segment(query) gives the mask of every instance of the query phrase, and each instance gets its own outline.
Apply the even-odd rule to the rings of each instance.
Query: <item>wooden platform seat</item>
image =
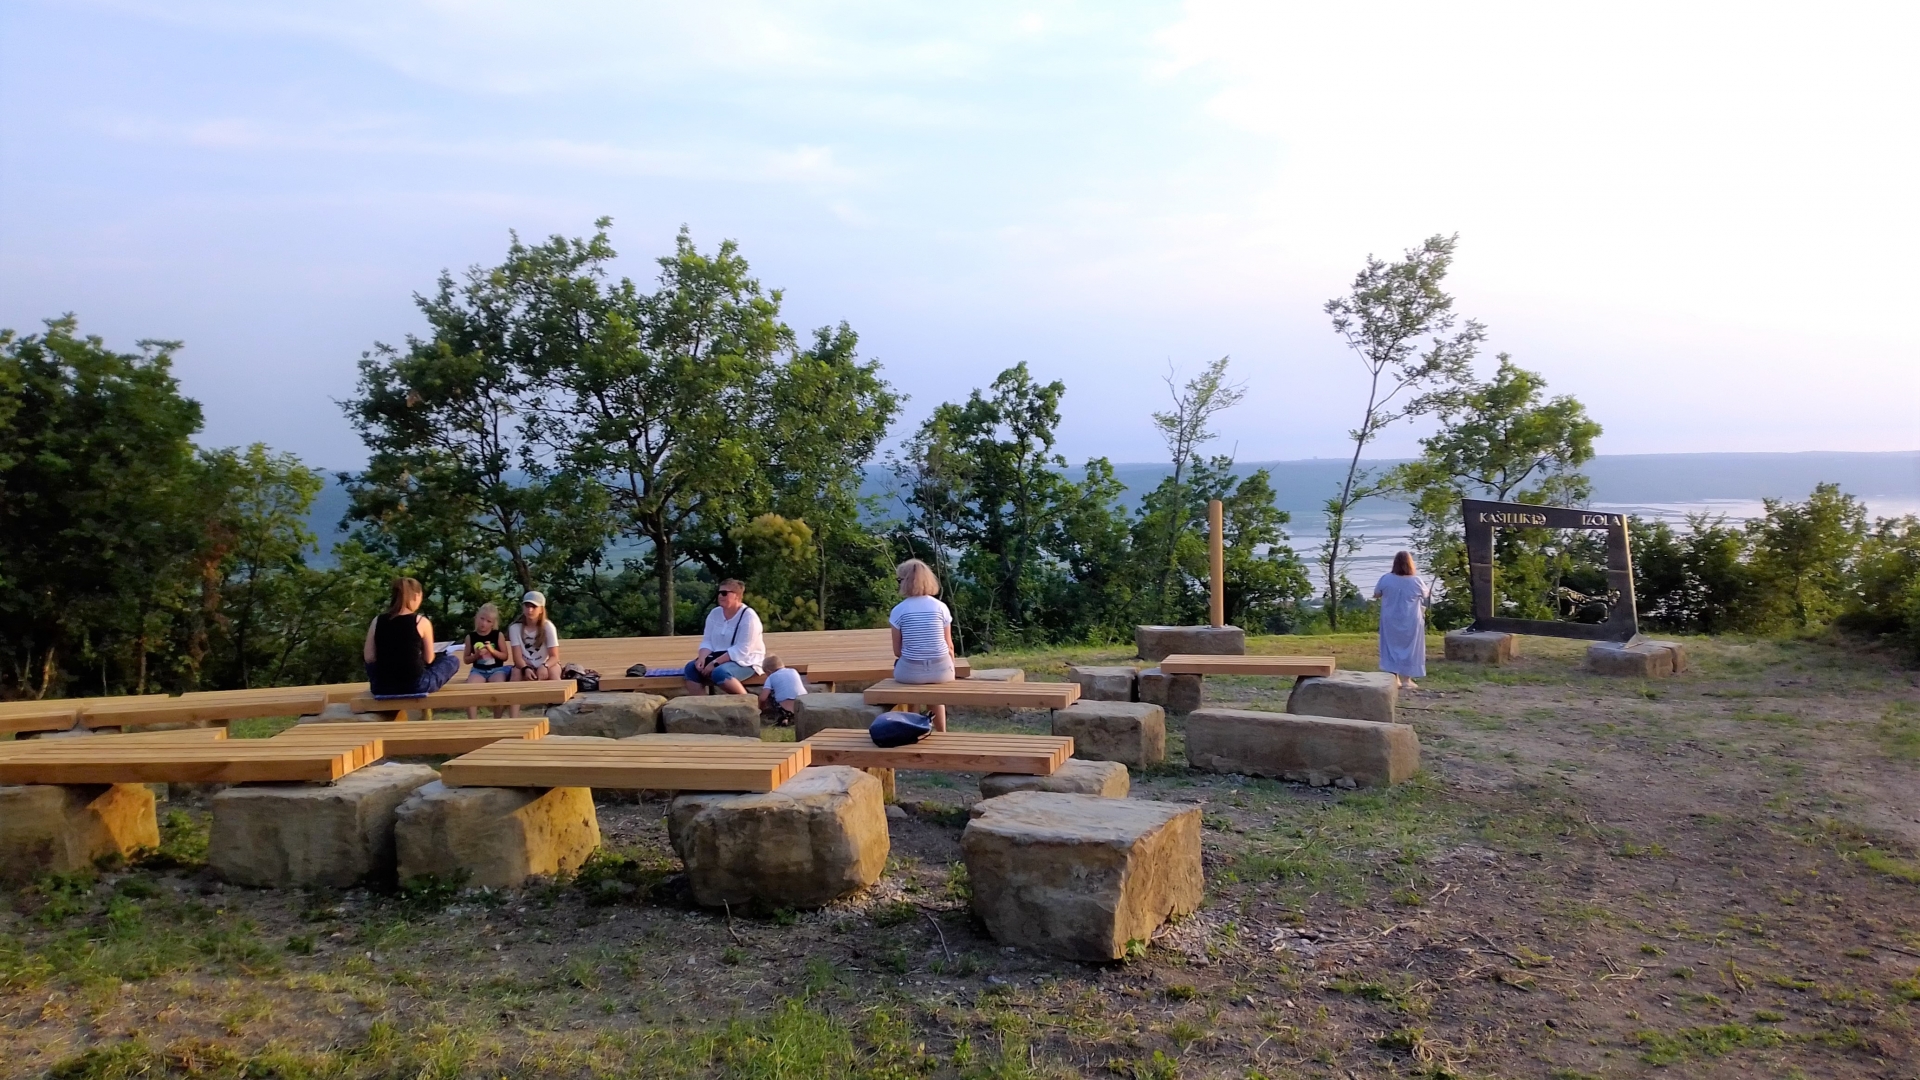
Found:
[[[301,724],[273,736],[272,741],[297,742],[310,745],[325,744],[349,745],[379,738],[387,756],[454,755],[464,754],[503,740],[537,740],[548,735],[549,723],[545,717],[513,719],[447,720],[403,724],[387,722]]]
[[[82,708],[106,702],[139,701],[168,701],[167,695],[142,695],[134,697],[90,698],[0,702],[0,735],[24,733],[67,730],[77,726]]]
[[[892,676],[893,660],[889,630],[883,629],[777,632],[764,635],[767,653],[780,656],[785,664],[802,670],[810,682],[829,685],[850,682],[875,682]],[[636,663],[655,668],[680,668],[697,653],[701,640],[694,636],[628,638],[564,639],[561,644],[563,659],[602,672],[602,690],[672,690],[672,677],[629,686],[623,672]],[[962,677],[971,672],[964,657],[956,661],[956,674]]]
[[[1179,654],[1168,656],[1158,663],[1159,670],[1167,674],[1284,676],[1297,677],[1323,677],[1333,674],[1337,667],[1336,658],[1328,656],[1224,655]]]
[[[867,704],[887,705],[894,704],[1002,707],[1029,709],[1064,709],[1080,698],[1080,686],[1074,683],[1009,682],[961,679],[943,683],[917,684],[900,684],[889,678],[881,681],[866,690],[863,696]]]
[[[327,703],[322,691],[296,687],[197,692],[171,697],[109,699],[85,706],[80,711],[81,724],[89,728],[117,727],[123,729],[163,723],[220,723],[265,717],[305,715],[318,712]]]
[[[806,743],[735,743],[700,737],[647,736],[638,739],[595,743],[555,743],[542,740],[497,742],[442,764],[441,783],[448,787],[503,787],[631,789],[690,791],[765,792],[776,789],[810,763],[811,751]]]
[[[599,688],[603,691],[635,691],[659,693],[684,689],[684,676],[676,675],[651,676],[602,675]],[[757,687],[764,683],[765,675],[761,673],[743,681],[743,685]],[[785,663],[783,657],[783,665],[805,677],[808,669],[806,664]]]
[[[326,744],[309,746],[272,739],[228,739],[169,735],[163,740],[146,735],[37,740],[0,745],[0,784],[131,784],[188,782],[253,783],[331,782],[377,760],[385,753],[378,738],[355,745]]]
[[[571,699],[577,691],[577,684],[572,680],[514,683],[451,684],[429,695],[409,697],[377,698],[368,693],[351,698],[350,708],[355,712],[395,714],[395,719],[406,719],[409,713],[420,712],[423,719],[430,718],[432,710],[478,707],[494,707],[561,704]]]
[[[798,745],[811,747],[813,765],[845,765],[850,767],[981,773],[1011,773],[1049,777],[1072,756],[1074,743],[1071,737],[939,731],[910,746],[884,748],[876,746],[866,732],[855,729],[825,729]]]

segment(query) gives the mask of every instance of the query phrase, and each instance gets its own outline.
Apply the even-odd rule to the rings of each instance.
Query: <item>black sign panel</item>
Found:
[[[1638,633],[1626,517],[1620,514],[1570,508],[1462,500],[1475,630],[1622,642],[1631,641]],[[1505,618],[1494,615],[1494,530],[1500,528],[1601,529],[1607,533],[1607,597],[1585,599],[1606,608],[1605,620],[1588,623]]]

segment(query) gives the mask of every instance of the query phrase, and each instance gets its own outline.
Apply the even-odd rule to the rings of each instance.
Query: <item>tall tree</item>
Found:
[[[1484,336],[1484,328],[1471,318],[1456,333],[1452,297],[1441,288],[1457,245],[1457,236],[1434,235],[1393,264],[1371,256],[1355,278],[1348,295],[1330,300],[1323,306],[1335,330],[1358,357],[1367,375],[1368,392],[1360,424],[1348,433],[1354,449],[1340,492],[1326,502],[1328,536],[1320,552],[1330,628],[1337,630],[1345,564],[1361,539],[1348,534],[1348,516],[1356,504],[1385,490],[1378,477],[1359,465],[1365,450],[1384,428],[1410,415],[1432,409],[1440,392],[1462,380]]]
[[[1822,483],[1802,502],[1764,499],[1765,517],[1748,522],[1754,572],[1769,585],[1768,595],[1776,600],[1782,618],[1800,631],[1819,628],[1831,620],[1845,606],[1854,563],[1867,533],[1864,507],[1857,499],[1842,492],[1838,484]]]
[[[271,683],[285,659],[283,627],[277,625],[291,605],[308,598],[306,553],[316,542],[306,523],[310,509],[325,480],[291,455],[270,453],[264,444],[255,443],[244,452],[221,450],[204,453],[203,460],[224,494],[222,511],[208,525],[219,535],[222,552],[216,622],[226,643],[220,665],[225,681],[242,688]]]
[[[1182,386],[1176,384],[1172,371],[1164,378],[1173,401],[1172,410],[1152,413],[1152,419],[1165,444],[1173,467],[1168,498],[1171,504],[1185,505],[1187,473],[1199,449],[1218,435],[1208,427],[1215,416],[1239,403],[1244,397],[1244,384],[1225,381],[1229,357],[1222,357]],[[1160,620],[1171,619],[1173,579],[1178,570],[1178,543],[1191,522],[1186,514],[1165,514],[1165,534],[1155,592]]]

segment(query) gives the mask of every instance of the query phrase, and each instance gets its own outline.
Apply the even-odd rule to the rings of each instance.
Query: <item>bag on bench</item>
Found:
[[[568,663],[563,665],[561,674],[563,679],[572,679],[576,682],[578,691],[583,692],[597,692],[600,687],[600,673],[577,664]]]
[[[890,711],[881,714],[869,727],[869,736],[876,746],[890,748],[915,744],[933,732],[931,719],[918,713]]]

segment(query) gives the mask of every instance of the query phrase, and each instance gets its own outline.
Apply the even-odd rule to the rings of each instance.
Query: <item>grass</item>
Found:
[[[1637,1032],[1631,1041],[1642,1049],[1641,1059],[1649,1064],[1668,1065],[1694,1059],[1719,1057],[1740,1049],[1773,1047],[1783,1042],[1786,1038],[1778,1031],[1735,1023],[1682,1028],[1670,1033],[1651,1031]]]

